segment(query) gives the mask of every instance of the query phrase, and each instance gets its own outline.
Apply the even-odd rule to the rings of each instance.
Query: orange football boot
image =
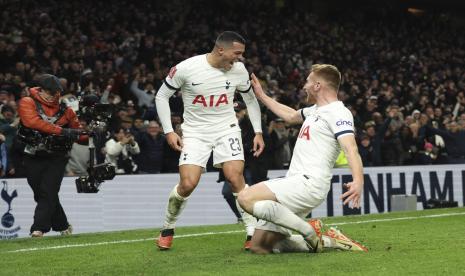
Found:
[[[160,234],[156,242],[157,245],[160,250],[168,250],[171,248],[174,236],[174,229],[164,229],[160,231]]]
[[[344,234],[338,229],[335,227],[330,227],[327,231],[322,234],[326,236],[327,236],[332,239],[333,239],[334,248],[347,251],[359,251],[368,252],[368,248],[362,244],[356,241],[351,239]]]

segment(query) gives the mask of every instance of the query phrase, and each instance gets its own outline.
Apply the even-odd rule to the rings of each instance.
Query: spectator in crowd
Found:
[[[418,164],[429,165],[434,164],[436,159],[437,159],[437,155],[434,152],[433,148],[434,148],[432,143],[426,142],[424,146],[424,151],[420,152],[418,156]]]
[[[14,178],[25,178],[26,176],[26,172],[25,170],[23,157],[24,157],[23,153],[24,151],[25,145],[19,141],[18,142],[18,137],[16,136],[13,141],[9,154],[9,158],[8,167],[7,177]]]
[[[367,121],[370,120],[377,111],[378,106],[377,105],[377,101],[378,97],[374,95],[372,96],[371,96],[366,100],[366,104],[362,110],[361,111],[361,117],[363,121]]]
[[[5,143],[6,138],[5,137],[1,132],[0,134],[0,178],[1,178],[5,177],[8,172],[8,155]]]
[[[381,151],[381,147],[382,137],[380,133],[375,131],[375,124],[373,121],[369,121],[364,124],[364,133],[366,137],[366,139],[369,139],[369,143],[366,143],[367,147],[366,150],[368,150],[367,155],[369,152],[369,156],[367,156],[368,160],[370,160],[369,164],[371,164],[371,166],[380,166],[382,163]],[[362,161],[364,157],[362,155]]]
[[[137,164],[133,161],[133,156],[140,153],[140,149],[138,144],[134,137],[129,130],[122,127],[116,129],[113,135],[113,137],[108,140],[105,145],[105,149],[106,155],[105,162],[109,163],[115,166],[115,170],[117,174],[133,174],[138,172],[138,168]]]
[[[6,140],[5,141],[6,149],[9,151],[13,142],[13,140],[16,134],[18,123],[19,125],[19,119],[16,115],[16,110],[8,104],[4,104],[1,108],[0,121],[0,132],[4,135]]]
[[[360,135],[359,144],[359,148],[358,146],[360,156],[362,160],[363,166],[373,166],[374,164],[373,147],[371,144],[371,140],[369,136],[365,134],[361,134],[363,135]]]
[[[392,119],[395,115],[396,110],[392,109],[389,114],[387,118],[383,121],[381,120],[383,123],[376,128],[374,121],[370,121],[365,124],[365,129],[367,134],[370,138],[370,143],[372,147],[372,154],[373,166],[383,166],[385,161],[390,162],[395,163],[394,159],[389,161],[386,159],[383,160],[383,153],[387,154],[391,157],[394,157],[399,150],[398,148],[394,149],[388,149],[383,147],[383,143],[389,143],[391,133],[387,133]],[[386,133],[388,135],[386,138]]]
[[[85,0],[74,2],[49,1],[45,10],[38,1],[24,0],[19,7],[18,1],[8,1],[2,5],[3,14],[0,34],[0,105],[7,104],[15,109],[12,103],[29,94],[28,89],[42,72],[52,73],[63,79],[62,85],[67,93],[77,96],[92,92],[101,97],[101,102],[110,104],[125,115],[112,117],[109,129],[113,130],[119,126],[123,117],[140,118],[144,120],[159,120],[156,110],[145,107],[163,82],[170,65],[209,49],[210,33],[217,33],[232,26],[239,26],[253,43],[249,46],[245,65],[250,72],[256,72],[272,97],[297,109],[302,107],[302,92],[294,94],[304,81],[309,68],[313,63],[324,62],[336,64],[344,73],[338,97],[350,106],[356,128],[361,129],[371,120],[375,120],[374,134],[379,132],[380,118],[386,118],[389,106],[399,106],[399,119],[392,120],[398,125],[392,135],[397,136],[406,127],[410,128],[412,139],[402,142],[404,150],[415,147],[422,150],[424,141],[417,134],[421,127],[420,116],[437,122],[439,129],[446,129],[446,125],[453,121],[465,130],[465,60],[463,56],[464,42],[461,35],[460,17],[453,12],[441,12],[429,11],[420,16],[406,13],[394,5],[381,4],[379,9],[373,8],[367,13],[354,6],[343,12],[334,11],[338,16],[333,18],[300,9],[296,1],[285,1],[286,8],[277,10],[267,0],[241,1],[240,10],[244,17],[254,16],[254,23],[245,21],[234,12],[239,7],[230,7],[222,16],[222,20],[211,22],[205,19],[216,18],[217,10],[203,8],[213,4],[213,0],[183,1],[183,15],[168,9],[173,3],[118,1],[109,12],[103,4]],[[178,91],[169,100],[171,111],[179,114],[183,112],[182,94]],[[437,162],[442,162],[442,151],[437,135],[432,142],[439,149]],[[375,165],[385,165],[385,159],[380,152]],[[10,138],[5,131],[9,152],[13,151]],[[148,16],[126,17],[119,14],[144,14]],[[281,19],[279,28],[274,27],[276,18]],[[393,36],[403,43],[391,44]],[[176,31],[167,30],[164,26],[175,26]],[[221,0],[214,6],[220,6],[226,2]],[[169,171],[176,170],[178,166],[170,166]],[[322,45],[331,45],[322,52]],[[128,105],[128,101],[133,101],[134,106]],[[301,25],[310,26],[302,30]]]
[[[135,117],[136,118],[138,114],[138,111],[133,101],[132,100],[128,100],[126,105],[125,107],[125,111],[126,109],[129,118],[132,118],[131,126],[132,128],[132,124]]]
[[[145,132],[149,121],[145,121],[141,118],[140,117],[136,117],[133,122],[133,126],[131,128],[131,133],[135,133],[134,134],[136,138],[139,134],[140,133]]]
[[[10,99],[9,94],[9,92],[5,90],[0,90],[0,105],[2,105],[2,106],[8,103],[9,99]]]
[[[137,98],[138,102],[138,106],[141,108],[154,108],[155,106],[155,91],[152,83],[148,82],[144,82],[146,81],[140,76],[140,73],[137,73],[134,80],[132,81],[131,86],[130,88],[132,92]],[[144,89],[140,89],[139,86],[140,83],[144,84]]]
[[[458,118],[457,122],[459,126],[459,127],[461,130],[465,130],[465,113],[462,113]]]
[[[392,124],[392,120],[384,136],[383,141],[381,145],[382,164],[386,166],[397,166],[403,164],[403,150],[401,141],[399,137],[399,132],[395,124]]]
[[[274,162],[271,169],[283,169],[288,167],[291,157],[291,152],[289,140],[289,131],[283,119],[277,118],[270,123],[269,132],[270,137],[274,155],[273,158]]]
[[[131,116],[127,115],[128,116],[121,117],[120,127],[128,131],[133,135],[135,135],[137,131],[133,129],[133,126],[134,120]],[[127,112],[127,109],[126,110]]]
[[[402,150],[401,154],[402,154],[403,165],[411,165],[415,163],[415,158],[418,151],[418,147],[412,133],[411,129],[406,125],[402,125],[399,131],[399,137],[401,142]]]
[[[136,137],[136,140],[139,146],[140,150],[140,154],[137,155],[135,159],[138,165],[139,169],[139,173],[147,173],[152,174],[161,172],[164,160],[164,148],[166,145],[166,141],[165,137],[162,132],[159,123],[155,121],[150,121],[145,131],[140,132]]]
[[[458,126],[457,122],[453,121],[447,125],[447,130],[440,129],[438,128],[434,128],[428,125],[424,125],[426,136],[434,135],[435,134],[440,136],[444,139],[446,152],[448,157],[448,164],[465,164],[465,130],[460,130]]]

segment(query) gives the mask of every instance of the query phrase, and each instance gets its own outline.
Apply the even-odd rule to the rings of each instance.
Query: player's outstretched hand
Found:
[[[345,183],[344,186],[347,190],[342,196],[341,194],[341,199],[345,201],[343,203],[344,205],[349,204],[350,209],[351,208],[360,208],[360,202],[363,185],[362,183],[352,182],[348,182],[350,183]]]
[[[260,133],[256,133],[254,138],[253,141],[253,156],[256,157],[260,156],[260,155],[263,151],[265,147],[265,144],[263,139],[263,135]]]
[[[182,149],[183,145],[182,140],[178,134],[174,132],[171,132],[166,134],[166,139],[171,148],[172,148],[177,151],[182,151]]]
[[[251,75],[251,82],[253,90],[257,98],[261,99],[262,97],[266,95],[262,88],[262,87],[259,80],[255,75],[253,72]]]

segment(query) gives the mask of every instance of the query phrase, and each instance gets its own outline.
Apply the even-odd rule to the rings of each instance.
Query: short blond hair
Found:
[[[341,81],[341,74],[339,70],[334,65],[326,64],[314,64],[313,66],[312,64],[311,72],[312,72],[317,76],[323,78],[328,84],[328,85],[336,91],[338,91]]]

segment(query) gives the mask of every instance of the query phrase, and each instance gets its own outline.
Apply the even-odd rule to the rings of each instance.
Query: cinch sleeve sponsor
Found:
[[[347,135],[354,135],[354,128],[353,117],[351,113],[347,108],[343,107],[342,109],[333,110],[329,115],[327,119],[329,126],[335,137],[337,139],[340,137]]]

